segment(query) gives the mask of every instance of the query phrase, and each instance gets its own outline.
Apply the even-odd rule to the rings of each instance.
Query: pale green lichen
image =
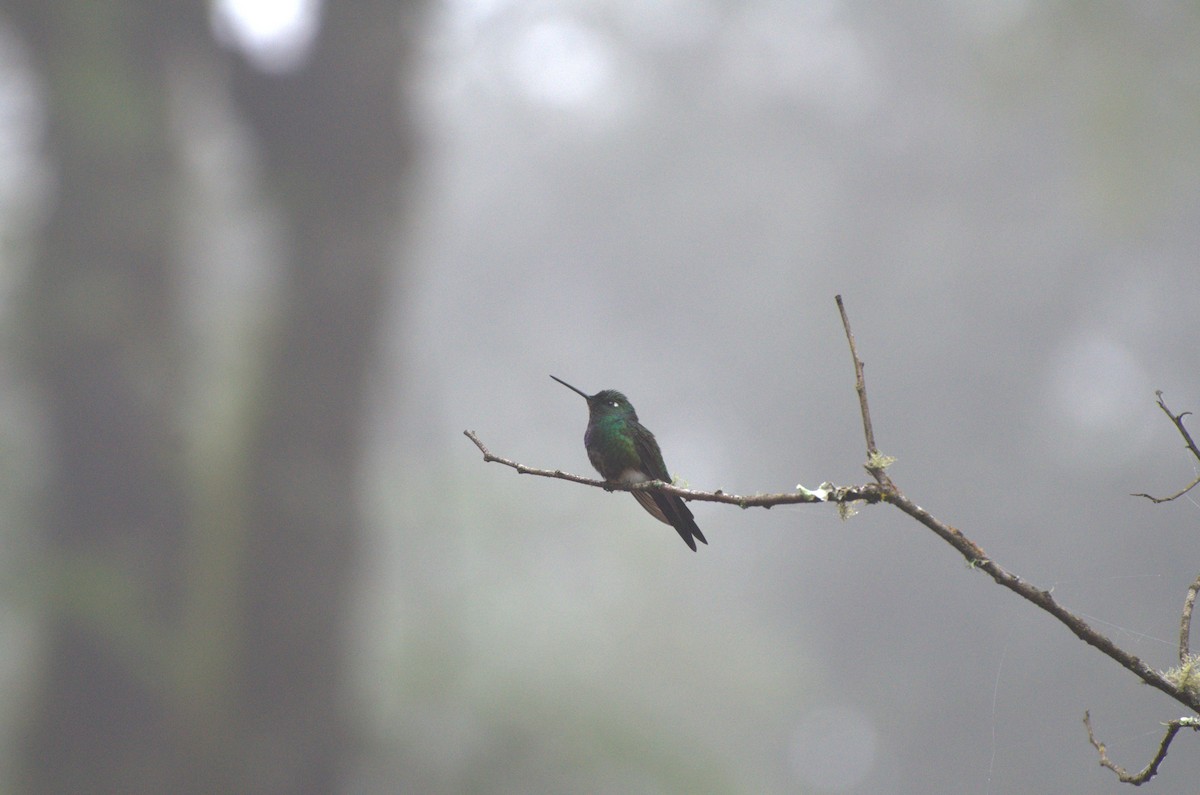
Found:
[[[885,455],[875,450],[870,456],[866,465],[869,470],[884,470],[897,461],[895,457]]]
[[[1178,689],[1195,697],[1200,697],[1200,654],[1192,654],[1187,657],[1181,665],[1161,672],[1164,678]]]

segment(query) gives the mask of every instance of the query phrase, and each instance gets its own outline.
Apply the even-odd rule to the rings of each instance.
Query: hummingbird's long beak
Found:
[[[585,398],[585,400],[589,400],[591,397],[579,389],[552,375],[549,375],[552,379],[565,386]]]

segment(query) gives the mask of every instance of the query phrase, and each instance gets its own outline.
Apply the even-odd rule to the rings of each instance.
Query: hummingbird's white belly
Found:
[[[623,471],[618,478],[619,482],[630,484],[635,483],[643,482],[651,479],[645,473],[636,469],[630,468]]]

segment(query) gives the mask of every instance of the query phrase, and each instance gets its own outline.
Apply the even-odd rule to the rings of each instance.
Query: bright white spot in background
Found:
[[[876,106],[881,92],[881,79],[869,54],[868,43],[863,41],[861,31],[839,20],[836,3],[797,3],[789,5],[749,5],[741,8],[726,35],[725,68],[740,90],[778,98],[792,98],[811,103],[840,118],[851,120],[860,118]]]
[[[264,71],[279,73],[295,69],[303,62],[309,52],[318,30],[321,12],[321,0],[215,0],[212,13],[212,26],[217,39],[224,44],[235,46],[246,54],[247,58]]]
[[[45,99],[39,75],[32,65],[29,50],[11,26],[0,22],[0,239],[8,240],[13,232],[36,223],[36,219],[46,210],[53,191],[52,170],[43,156],[45,128]],[[0,313],[7,310],[15,288],[19,285],[21,268],[14,263],[29,259],[19,256],[0,259]]]
[[[1074,336],[1060,344],[1049,358],[1045,392],[1051,411],[1044,416],[1052,425],[1036,430],[1033,443],[1040,444],[1046,433],[1052,433],[1062,444],[1056,447],[1056,454],[1073,464],[1106,469],[1118,467],[1141,452],[1154,437],[1154,424],[1147,421],[1147,411],[1153,408],[1153,384],[1135,356],[1127,346],[1101,333]]]
[[[13,221],[19,226],[24,219],[13,219],[10,214],[22,203],[40,201],[41,190],[45,175],[36,173],[45,165],[38,161],[45,121],[44,99],[37,73],[31,68],[29,54],[25,45],[8,25],[0,25],[0,210],[0,227],[6,227]]]
[[[721,20],[717,9],[712,3],[699,0],[626,0],[613,8],[627,36],[641,44],[662,49],[668,49],[697,45],[717,34]]]
[[[573,20],[558,18],[542,20],[528,27],[517,39],[512,55],[512,72],[517,85],[528,97],[543,104],[571,108],[591,103],[611,86],[615,69],[612,46],[596,32]]]
[[[1051,374],[1051,392],[1056,408],[1081,430],[1096,432],[1133,421],[1150,393],[1147,377],[1130,351],[1119,343],[1099,335],[1075,338],[1061,346],[1053,360]]]
[[[843,706],[828,706],[815,708],[803,716],[793,733],[790,751],[790,762],[794,774],[802,783],[805,790],[843,791],[855,788],[866,779],[876,765],[877,732],[873,721],[858,708]]]
[[[1029,0],[992,0],[985,2],[971,1],[953,4],[952,9],[963,14],[977,31],[981,34],[996,36],[1018,26],[1029,13]]]
[[[473,34],[480,26],[493,20],[511,4],[511,0],[445,0],[442,4],[446,13],[446,17],[455,28]]]

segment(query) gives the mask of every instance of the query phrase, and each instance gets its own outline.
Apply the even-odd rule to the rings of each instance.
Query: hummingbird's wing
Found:
[[[682,498],[675,495],[646,491],[634,491],[634,497],[650,514],[661,521],[674,527],[681,537],[694,552],[697,548],[696,539],[707,545],[707,541],[695,521],[693,515]]]
[[[634,448],[640,462],[642,471],[651,479],[661,480],[668,483],[673,481],[668,471],[656,440],[652,432],[637,423],[633,434]]]
[[[654,491],[634,491],[634,496],[641,505],[657,519],[674,527],[691,549],[696,552],[696,539],[707,545],[706,540],[698,527],[690,510],[681,497]],[[640,460],[643,472],[651,479],[671,483],[672,479],[667,469],[659,447],[652,433],[639,424],[634,437],[634,446]]]
[[[661,522],[672,525],[673,523],[664,512],[655,499],[660,495],[655,492],[645,491],[634,491],[633,495],[637,501],[641,504],[644,509]]]

